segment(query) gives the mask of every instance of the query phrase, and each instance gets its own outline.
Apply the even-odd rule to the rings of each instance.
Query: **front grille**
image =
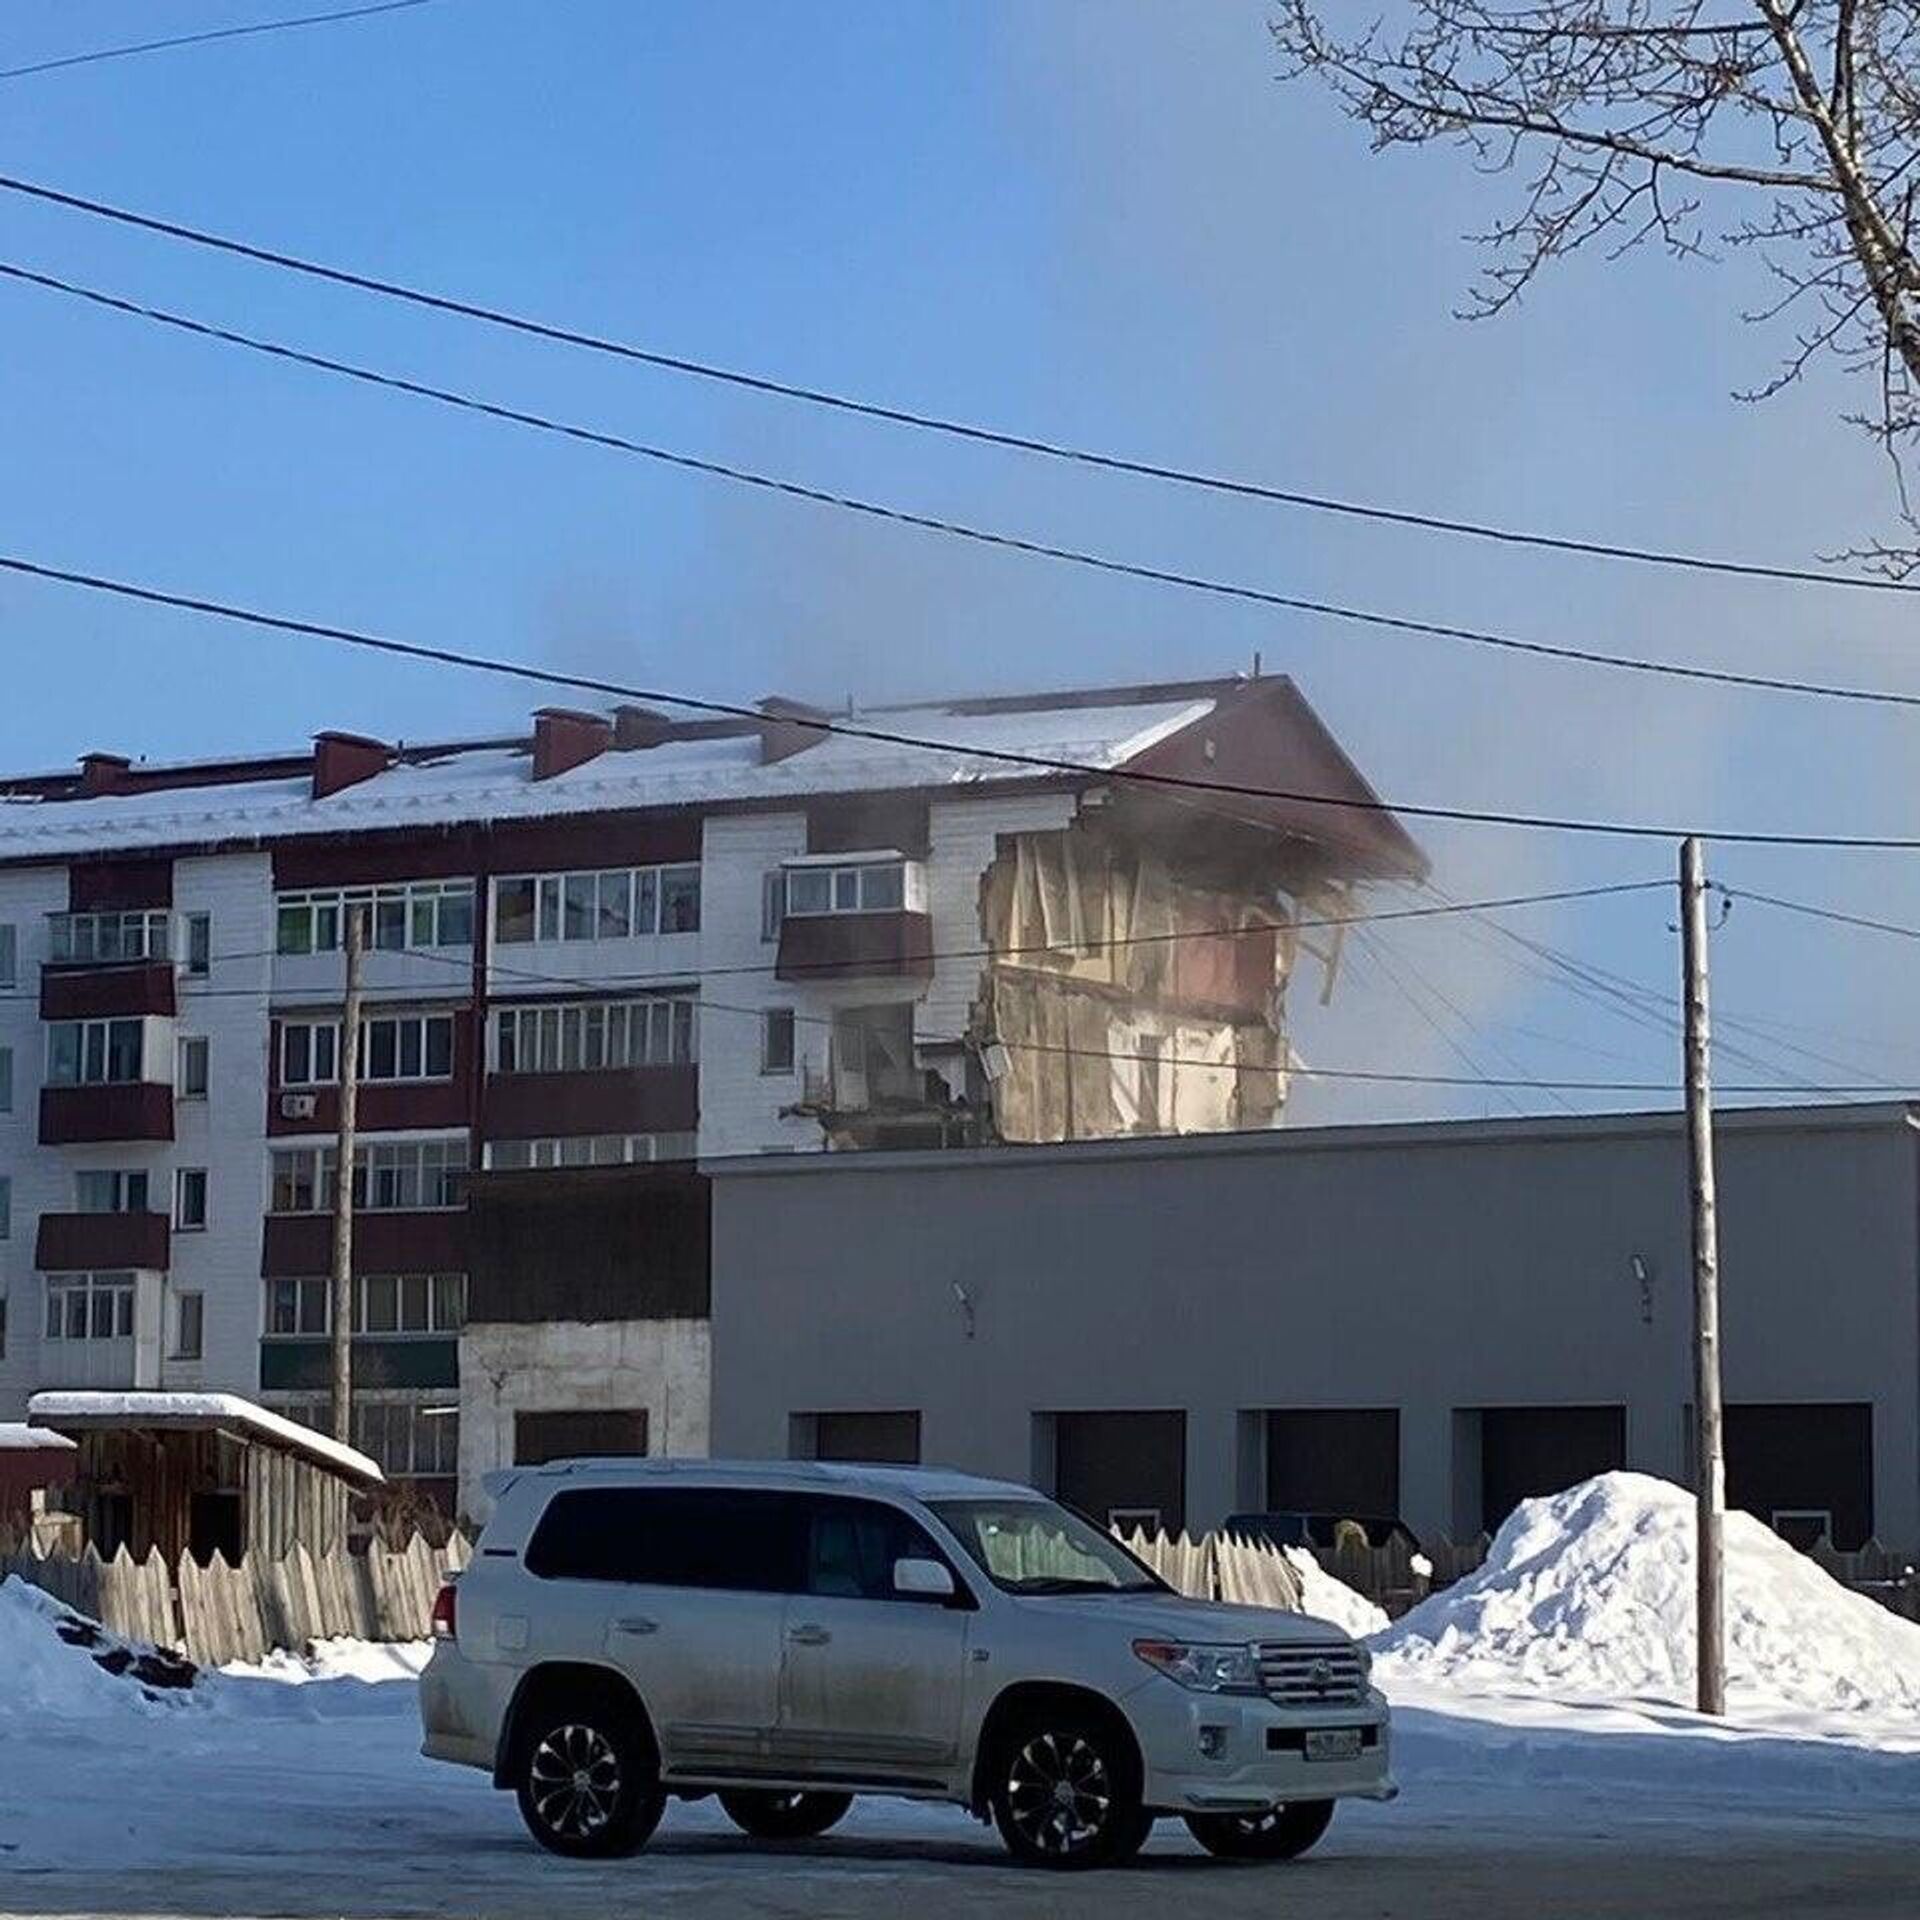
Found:
[[[1257,1648],[1261,1686],[1266,1695],[1278,1704],[1299,1707],[1359,1705],[1366,1701],[1367,1684],[1360,1651],[1350,1645],[1301,1645],[1267,1642]]]

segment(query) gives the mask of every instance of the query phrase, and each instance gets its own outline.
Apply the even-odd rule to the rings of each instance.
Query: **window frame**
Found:
[[[343,950],[347,912],[355,907],[366,910],[363,945],[366,952],[435,952],[472,947],[474,941],[476,889],[472,876],[444,876],[362,886],[298,889],[274,894],[275,958],[300,958]],[[300,923],[304,915],[304,934],[289,942],[289,930]],[[427,939],[415,938],[424,916],[430,928]]]
[[[761,1027],[760,1071],[763,1076],[791,1077],[798,1069],[797,1011],[790,1005],[763,1009]],[[784,1058],[780,1057],[782,1049],[776,1045],[775,1034],[784,1022]]]
[[[203,1290],[190,1289],[174,1292],[168,1357],[173,1360],[196,1361],[205,1358],[205,1294]],[[190,1342],[188,1336],[189,1325],[192,1333]]]
[[[176,1098],[183,1100],[206,1100],[209,1096],[210,1070],[210,1037],[205,1035],[180,1035],[176,1043]],[[190,1070],[189,1062],[197,1059],[199,1063],[197,1075]]]
[[[490,925],[494,946],[595,944],[700,932],[705,881],[702,864],[697,860],[501,875],[492,882]],[[504,911],[510,892],[513,905],[511,922]]]
[[[130,1342],[135,1338],[137,1281],[131,1269],[46,1273],[42,1337],[48,1344]],[[98,1303],[107,1303],[108,1332],[97,1331]],[[81,1309],[77,1315],[71,1310],[76,1301]]]
[[[361,1022],[357,1079],[360,1086],[446,1083],[456,1078],[457,1014],[452,1010],[391,1009],[365,1015]],[[339,1016],[279,1016],[276,1049],[279,1087],[292,1091],[339,1085],[341,1022]],[[296,1075],[292,1062],[295,1034],[304,1034],[305,1061]],[[331,1056],[325,1070],[315,1069],[314,1055],[323,1051]],[[401,1071],[409,1052],[418,1063],[419,1071]],[[383,1053],[394,1070],[381,1072],[373,1070]],[[444,1047],[435,1046],[435,1031],[444,1031]],[[444,1060],[444,1070],[429,1070],[437,1057]]]
[[[80,1087],[142,1085],[146,1068],[145,1020],[140,1016],[115,1015],[49,1022],[46,1031],[47,1086]],[[134,1072],[124,1078],[111,1073],[117,1051],[123,1051],[128,1029],[134,1034]],[[59,1071],[58,1052],[63,1035],[74,1036],[73,1078]],[[89,1072],[89,1061],[97,1055],[100,1066],[99,1073]]]
[[[884,857],[791,863],[781,869],[785,884],[779,919],[824,918],[871,913],[895,913],[911,911],[908,869],[918,864],[903,854]],[[817,882],[819,904],[795,903],[795,882]],[[897,882],[887,890],[898,897],[883,901],[871,898],[873,878],[887,875]]]
[[[642,1067],[698,1065],[699,1053],[697,992],[686,989],[616,999],[524,1001],[492,1008],[488,1026],[488,1071],[505,1075],[627,1071]]]
[[[210,1193],[209,1170],[204,1167],[182,1166],[175,1168],[172,1219],[172,1231],[184,1233],[205,1232],[209,1226]],[[189,1205],[189,1198],[197,1193],[197,1208]]]
[[[56,966],[98,966],[137,965],[167,961],[171,958],[172,912],[164,908],[107,909],[60,910],[49,914],[49,964]],[[111,938],[102,937],[110,927]]]

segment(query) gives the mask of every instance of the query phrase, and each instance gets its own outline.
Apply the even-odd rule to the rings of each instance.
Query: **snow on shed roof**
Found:
[[[26,1451],[72,1452],[77,1445],[70,1437],[50,1430],[37,1428],[18,1422],[0,1422],[0,1452]]]
[[[384,1483],[384,1474],[374,1461],[354,1449],[237,1395],[226,1393],[134,1390],[130,1391],[49,1391],[33,1394],[28,1403],[29,1425],[57,1429],[129,1428],[224,1429],[250,1441],[295,1454],[367,1489]]]
[[[973,712],[964,704],[844,717],[849,724],[938,738],[940,747],[913,747],[832,733],[785,759],[765,762],[758,732],[666,740],[645,748],[614,748],[546,780],[531,779],[530,752],[521,746],[451,747],[444,757],[421,757],[417,750],[385,771],[317,799],[306,776],[67,798],[0,794],[0,859],[55,857],[83,849],[122,849],[267,840],[354,831],[554,818],[586,813],[762,801],[909,788],[954,788],[1045,773],[1042,768],[990,757],[1001,752],[1110,771],[1216,710],[1212,695],[1128,701],[1118,689],[1112,702]]]

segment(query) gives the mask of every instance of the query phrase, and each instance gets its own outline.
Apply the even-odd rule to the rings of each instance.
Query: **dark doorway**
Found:
[[[1803,1548],[1825,1534],[1840,1551],[1856,1551],[1873,1533],[1872,1458],[1872,1405],[1834,1402],[1830,1404],[1736,1404],[1725,1408],[1725,1449],[1728,1506],[1753,1514]]]
[[[1617,1469],[1625,1464],[1626,1411],[1622,1406],[1493,1407],[1480,1412],[1482,1526],[1494,1531],[1523,1500],[1553,1494],[1597,1474]]]
[[[243,1552],[242,1497],[237,1491],[209,1491],[192,1494],[189,1521],[189,1554],[201,1566],[208,1565],[217,1551],[229,1566],[238,1566]]]
[[[646,1456],[650,1448],[647,1410],[571,1409],[516,1413],[514,1433],[514,1465],[538,1465],[569,1458]]]
[[[1266,1414],[1266,1510],[1391,1519],[1399,1517],[1399,1414],[1397,1409],[1275,1409]]]
[[[921,1458],[920,1415],[918,1411],[881,1411],[824,1412],[795,1416],[791,1423],[791,1455],[796,1458],[871,1464],[918,1465]]]
[[[1177,1533],[1184,1525],[1186,1415],[1183,1411],[1068,1412],[1053,1415],[1054,1485],[1058,1498],[1104,1524]]]

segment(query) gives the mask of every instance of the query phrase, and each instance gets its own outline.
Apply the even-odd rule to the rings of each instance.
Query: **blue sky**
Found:
[[[1827,375],[1761,409],[1734,403],[1785,343],[1737,320],[1761,292],[1750,264],[1575,261],[1497,323],[1451,319],[1475,260],[1461,236],[1500,210],[1506,190],[1445,153],[1376,157],[1319,95],[1276,83],[1260,5],[694,5],[446,0],[407,13],[0,82],[0,167],[49,183],[697,357],[1143,456],[1472,517],[1802,562],[1888,529],[1884,463],[1836,419],[1849,395]],[[1912,719],[1526,662],[1208,601],[838,517],[195,342],[18,286],[0,286],[0,519],[9,551],[348,624],[723,696],[884,697],[1236,669],[1253,654],[1294,675],[1382,792],[1400,799],[1730,825],[1911,832]],[[1581,644],[1920,688],[1908,606],[1887,599],[1720,583],[1510,552],[1185,494],[830,417],[396,308],[0,197],[0,258],[454,387],[926,511],[1311,595]],[[518,689],[0,580],[0,765],[57,766],[96,746],[155,757],[295,744],[327,724],[409,739],[517,724],[533,701]],[[1484,926],[1380,929],[1320,1012],[1300,1000],[1300,1045],[1320,1064],[1667,1080],[1676,1060],[1666,1036],[1540,978]],[[1717,943],[1719,999],[1768,1068],[1722,1062],[1726,1080],[1920,1078],[1905,942],[1802,925],[1745,902]],[[1439,883],[1459,897],[1667,874],[1672,848],[1461,830],[1427,831]],[[220,0],[13,2],[0,29],[0,66],[272,13]],[[1920,923],[1920,858],[1720,851],[1723,881]],[[1511,916],[1505,924],[1664,991],[1675,965],[1669,900],[1651,895]],[[1303,1118],[1504,1110],[1498,1095],[1303,1088]]]

